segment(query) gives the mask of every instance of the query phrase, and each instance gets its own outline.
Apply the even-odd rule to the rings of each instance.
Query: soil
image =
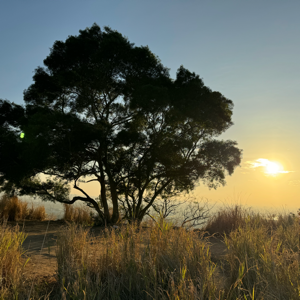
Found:
[[[58,232],[68,225],[63,221],[50,221],[35,221],[13,222],[8,222],[8,225],[12,226],[19,225],[21,231],[25,232],[27,235],[22,247],[24,252],[22,256],[25,262],[30,257],[26,267],[27,277],[33,280],[33,282],[39,281],[52,282],[56,281],[57,262],[56,257],[56,241]],[[209,242],[212,261],[215,262],[219,261],[227,253],[227,249],[224,243],[220,238],[214,237],[207,237]],[[99,235],[105,228],[100,227],[87,227],[93,235]]]

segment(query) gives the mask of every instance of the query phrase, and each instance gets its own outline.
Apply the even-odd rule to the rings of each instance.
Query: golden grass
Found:
[[[8,195],[3,195],[0,201],[0,218],[5,218],[9,220],[7,221],[16,221],[22,219],[24,219],[27,214],[27,203],[24,203],[19,200],[16,196],[12,197],[6,196]]]
[[[28,216],[26,217],[30,220],[34,220],[41,221],[45,220],[47,217],[44,206],[39,206],[35,208],[33,208],[33,203],[32,206],[28,211]]]
[[[58,266],[56,287],[50,296],[36,283],[30,299],[60,300],[65,299],[142,299],[205,299],[234,300],[238,299],[281,300],[300,298],[299,223],[297,217],[283,214],[278,216],[276,222],[267,216],[245,210],[241,207],[233,207],[231,213],[228,207],[217,214],[209,222],[210,233],[221,233],[220,237],[227,249],[227,255],[212,260],[208,240],[198,236],[195,232],[182,229],[175,230],[165,221],[158,218],[158,222],[147,221],[147,227],[138,228],[135,224],[125,225],[115,228],[103,228],[101,235],[94,236],[84,226],[72,224],[58,234],[56,254]],[[7,284],[1,289],[0,299],[18,299],[28,299],[28,287],[21,283],[26,281],[22,274],[23,266],[19,261],[22,250],[20,246],[25,237],[17,229],[2,227],[0,233],[1,238],[0,255],[0,271]],[[224,222],[216,226],[217,220]]]
[[[93,224],[93,220],[89,209],[87,208],[89,207],[75,207],[71,205],[65,204],[64,205],[64,215],[63,219],[68,222],[85,225],[88,225]]]
[[[57,244],[58,273],[62,296],[68,299],[205,299],[213,299],[216,292],[216,286],[212,280],[215,266],[211,261],[206,242],[197,238],[195,234],[187,232],[183,229],[175,230],[155,226],[142,230],[138,230],[135,224],[120,227],[117,233],[114,229],[110,232],[107,228],[99,239],[88,235],[87,231],[73,225],[66,231],[60,233]]]
[[[225,241],[226,245],[230,251],[227,257],[227,261],[230,267],[230,283],[231,289],[228,293],[230,299],[239,299],[243,297],[246,299],[300,299],[300,293],[299,242],[299,224],[297,218],[286,215],[280,215],[274,229],[274,223],[269,221],[258,214],[248,217],[245,221],[245,226],[242,226],[225,237]]]
[[[0,225],[0,299],[11,299],[17,295],[18,291],[22,285],[23,274],[23,270],[27,262],[24,264],[22,263],[21,256],[23,252],[21,247],[26,237],[25,233],[20,232],[18,225],[14,228],[10,228],[6,226],[6,222],[2,222]]]
[[[226,207],[222,209],[221,209],[213,216],[208,220],[207,224],[204,229],[204,230],[209,232],[210,234],[214,234],[221,235],[228,234],[232,231],[236,230],[245,223],[245,220],[248,214],[247,210],[240,206],[236,205],[233,207]]]
[[[31,208],[28,207],[28,203],[24,202],[23,202],[17,197],[16,196],[10,197],[8,195],[4,194],[0,200],[0,219],[6,219],[9,221],[14,221],[25,220],[23,219],[42,221],[46,219],[46,215],[45,208],[44,206],[39,206],[35,208],[34,209],[33,204],[32,204]]]

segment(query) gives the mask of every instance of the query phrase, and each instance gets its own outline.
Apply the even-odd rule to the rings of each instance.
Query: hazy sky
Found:
[[[243,151],[242,163],[232,176],[227,178],[227,186],[211,191],[201,185],[194,193],[198,198],[204,197],[214,201],[234,201],[239,199],[250,206],[283,207],[294,209],[300,207],[300,141],[299,137],[300,121],[300,17],[300,1],[265,0],[237,1],[226,0],[210,1],[166,0],[138,1],[122,0],[101,1],[55,0],[49,1],[33,0],[11,1],[2,1],[0,8],[0,98],[23,104],[23,92],[32,82],[33,71],[42,64],[55,40],[64,40],[70,35],[77,35],[80,30],[90,26],[95,22],[101,27],[108,26],[128,37],[129,41],[138,45],[148,45],[151,51],[159,56],[164,66],[169,67],[171,76],[175,79],[176,71],[181,65],[203,78],[204,83],[212,89],[218,91],[234,102],[233,125],[221,138],[236,140]],[[282,167],[276,175],[269,175],[265,173],[266,160],[280,162]],[[99,193],[94,185],[89,190],[93,196]],[[276,166],[269,165],[269,170],[276,170]]]

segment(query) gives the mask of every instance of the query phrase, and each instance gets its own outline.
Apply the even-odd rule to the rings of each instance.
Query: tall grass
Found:
[[[280,215],[277,222],[275,223],[257,214],[253,214],[245,219],[245,225],[240,227],[224,238],[229,251],[227,258],[230,269],[228,299],[238,299],[242,298],[249,299],[300,299],[300,280],[299,257],[299,226],[297,218],[285,215]]]
[[[21,285],[22,287],[23,271],[25,266],[27,262],[23,263],[21,256],[23,252],[21,247],[26,237],[25,233],[20,232],[18,226],[11,228],[6,225],[6,222],[1,222],[0,225],[0,299],[10,299],[17,298]]]
[[[138,230],[135,224],[129,224],[120,228],[119,232],[106,230],[100,238],[90,236],[87,231],[73,225],[66,231],[60,233],[57,243],[58,274],[60,282],[62,296],[68,299],[215,299],[216,287],[213,278],[215,266],[210,259],[210,254],[207,250],[207,246],[204,240],[200,240],[194,235],[183,230],[173,230],[156,226],[142,230]]]
[[[93,219],[90,210],[89,211],[88,207],[75,207],[71,205],[65,204],[64,205],[64,215],[63,219],[66,221],[73,223],[84,225],[88,225],[93,224]]]
[[[25,252],[22,247],[22,245],[27,236],[25,233],[21,232],[18,224],[14,227],[7,225],[7,220],[0,221],[0,299],[3,300],[47,300],[54,299],[58,300],[59,298],[49,297],[53,290],[53,286],[43,283],[43,278],[34,278],[34,280],[29,276],[31,272],[27,270],[28,263],[30,259],[24,256]],[[31,290],[32,283],[34,283],[34,289]],[[54,297],[58,296],[55,292]]]
[[[245,219],[246,219],[250,211],[246,209],[241,206],[237,205],[233,206],[235,207],[226,207],[221,209],[214,215],[209,219],[206,226],[205,225],[205,230],[212,234],[220,235],[224,236],[224,234],[228,234],[233,231],[236,230],[245,223]]]
[[[148,220],[147,225],[139,228],[134,224],[123,225],[116,228],[97,228],[101,232],[98,236],[94,235],[84,227],[73,223],[59,232],[56,251],[57,261],[57,281],[54,291],[49,295],[49,289],[44,288],[35,278],[31,299],[57,300],[66,299],[142,299],[217,299],[221,300],[251,299],[280,300],[300,298],[299,225],[297,217],[289,215],[279,215],[277,220],[242,208],[233,207],[231,213],[227,207],[209,221],[211,234],[220,233],[218,241],[223,241],[228,253],[212,261],[208,243],[209,239],[182,228],[174,230],[170,223],[159,218],[155,222]],[[0,299],[28,299],[30,285],[26,273],[26,261],[22,260],[22,243],[26,236],[16,228],[1,226],[0,231],[0,275],[2,279],[0,286]],[[222,220],[221,226],[217,227],[216,220]]]
[[[0,202],[0,219],[4,218],[5,219],[9,221],[17,221],[26,219],[29,220],[33,220],[42,221],[46,219],[46,215],[45,208],[44,206],[39,206],[35,208],[34,209],[33,204],[32,204],[31,208],[28,207],[28,203],[24,202],[21,201],[17,196],[9,197],[9,196],[5,194],[1,197]]]

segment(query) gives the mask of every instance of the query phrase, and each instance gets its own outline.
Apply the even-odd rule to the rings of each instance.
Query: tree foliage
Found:
[[[45,200],[57,201],[71,204],[78,200],[86,201],[87,205],[95,208],[104,221],[114,223],[118,221],[120,208],[125,211],[125,217],[130,220],[141,220],[155,201],[193,190],[200,181],[212,188],[225,184],[225,174],[231,175],[241,159],[241,150],[236,147],[237,143],[229,140],[223,141],[214,139],[233,125],[231,120],[233,105],[231,100],[205,86],[200,77],[181,66],[177,72],[175,81],[170,78],[169,71],[147,47],[136,47],[118,32],[106,27],[102,30],[95,24],[90,28],[80,31],[79,36],[69,36],[65,42],[59,41],[55,42],[48,57],[44,61],[45,67],[38,67],[33,77],[34,82],[24,93],[25,107],[2,100],[0,106],[1,141],[0,146],[1,164],[0,169],[2,190],[41,196]],[[86,179],[99,181],[101,206],[79,186],[79,182]],[[70,200],[68,184],[71,183],[82,195]],[[51,175],[54,179],[43,182],[38,178],[39,174]],[[109,214],[109,200],[112,204],[113,214]],[[24,139],[18,138],[21,131],[25,133]]]

